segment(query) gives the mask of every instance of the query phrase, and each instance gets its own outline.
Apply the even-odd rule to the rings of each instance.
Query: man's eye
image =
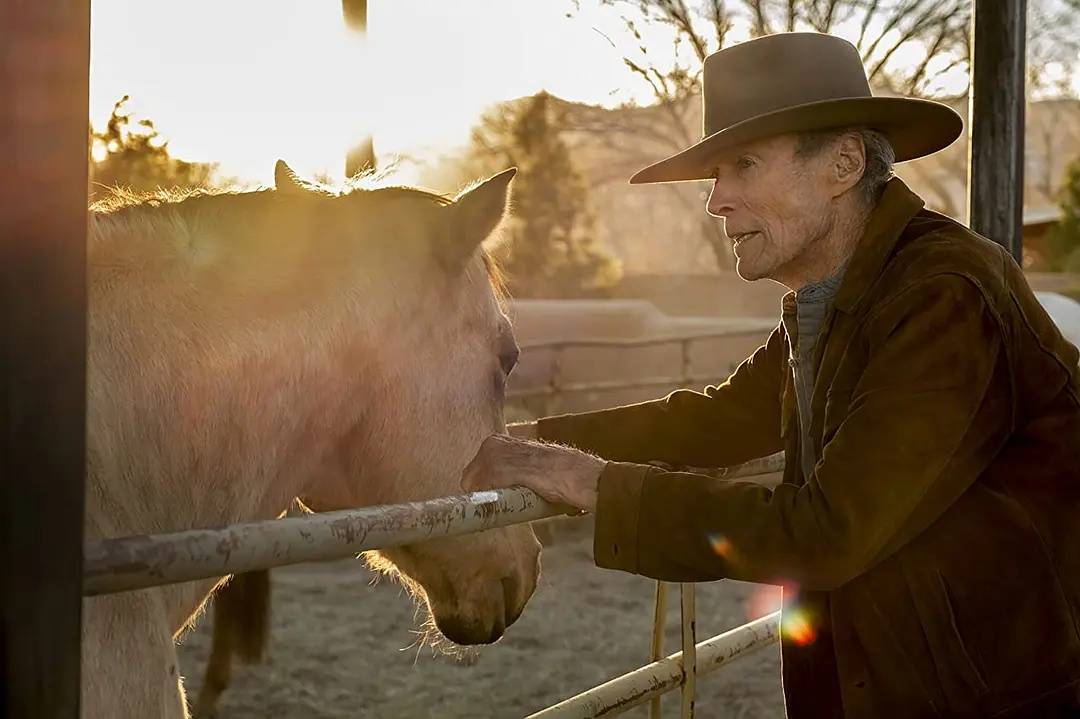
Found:
[[[738,159],[736,164],[740,170],[749,169],[755,164],[753,159],[747,156],[743,156]]]

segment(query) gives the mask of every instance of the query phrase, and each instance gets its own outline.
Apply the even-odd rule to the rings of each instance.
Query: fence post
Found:
[[[692,719],[694,715],[694,708],[696,685],[696,614],[695,597],[696,585],[692,583],[683,583],[679,586],[681,591],[682,647],[682,662],[683,674],[681,719]]]
[[[561,384],[563,351],[565,346],[562,344],[557,344],[552,347],[552,357],[549,381],[549,391],[546,410],[546,415],[550,416],[555,413],[551,410],[553,405],[558,406],[561,395]]]
[[[692,340],[684,338],[680,341],[681,351],[681,373],[682,387],[686,388],[689,385],[691,376],[691,364],[690,345]]]
[[[5,564],[0,583],[0,716],[74,719],[79,715],[81,591],[85,459],[86,279],[89,28],[89,0],[24,0],[0,3],[0,149],[5,165],[0,177],[0,559]]]
[[[661,580],[656,580],[656,586],[654,620],[651,653],[651,659],[654,663],[664,658],[663,649],[667,607],[667,583]],[[661,703],[662,695],[658,695],[651,700],[649,713],[650,719],[661,719]]]

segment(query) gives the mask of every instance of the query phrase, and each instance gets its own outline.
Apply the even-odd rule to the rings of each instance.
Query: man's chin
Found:
[[[765,276],[760,272],[760,268],[755,267],[752,263],[748,262],[743,259],[736,256],[736,264],[735,269],[740,278],[745,281],[750,282],[761,279]]]

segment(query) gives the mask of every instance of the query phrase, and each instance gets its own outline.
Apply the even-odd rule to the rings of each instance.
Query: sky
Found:
[[[588,4],[571,18],[572,0],[369,0],[369,39],[364,43],[344,29],[340,0],[96,0],[92,3],[90,117],[96,127],[104,126],[113,105],[122,95],[132,96],[127,108],[154,121],[177,158],[218,163],[222,175],[250,182],[270,182],[275,159],[283,158],[306,177],[320,171],[340,178],[346,149],[371,132],[380,157],[398,154],[426,156],[464,143],[483,110],[498,101],[528,95],[543,89],[569,100],[608,105],[624,101],[649,102],[648,87],[628,72],[612,42],[625,42],[611,13]],[[671,48],[671,38],[655,33],[644,38],[648,47]],[[731,39],[738,41],[747,29],[736,27]]]
[[[566,99],[611,104],[613,90],[624,87],[619,99],[648,99],[626,88],[637,87],[609,42],[586,21],[567,19],[567,0],[457,0],[445,2],[410,0],[369,0],[369,43],[362,43],[343,29],[340,0],[189,0],[179,3],[156,0],[100,0],[92,4],[91,59],[91,122],[102,127],[115,101],[127,93],[132,99],[127,107],[154,120],[175,155],[191,161],[219,161],[223,173],[249,180],[269,181],[275,159],[282,157],[304,174],[325,170],[338,177],[345,148],[372,131],[380,154],[463,144],[482,110],[497,101],[547,90]]]

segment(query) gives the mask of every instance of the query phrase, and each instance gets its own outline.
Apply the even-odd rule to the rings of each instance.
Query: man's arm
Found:
[[[829,590],[845,583],[896,550],[940,516],[983,472],[1011,431],[1011,405],[1004,348],[999,326],[977,287],[960,276],[946,275],[923,281],[885,304],[869,322],[869,363],[853,393],[850,413],[828,445],[805,486],[781,485],[773,490],[745,482],[716,480],[693,474],[664,472],[637,464],[609,463],[600,475],[594,550],[598,565],[672,581],[705,581],[724,577],[761,582],[793,581],[810,590]]]
[[[678,390],[662,399],[592,412],[548,417],[539,420],[531,437],[529,425],[518,425],[510,430],[511,436],[567,444],[612,461],[633,462],[663,461],[670,464],[709,467],[729,466],[774,453],[782,448],[780,428],[782,382],[786,368],[786,347],[782,331],[778,326],[771,334],[765,344],[739,366],[723,384],[706,388],[704,392]]]

